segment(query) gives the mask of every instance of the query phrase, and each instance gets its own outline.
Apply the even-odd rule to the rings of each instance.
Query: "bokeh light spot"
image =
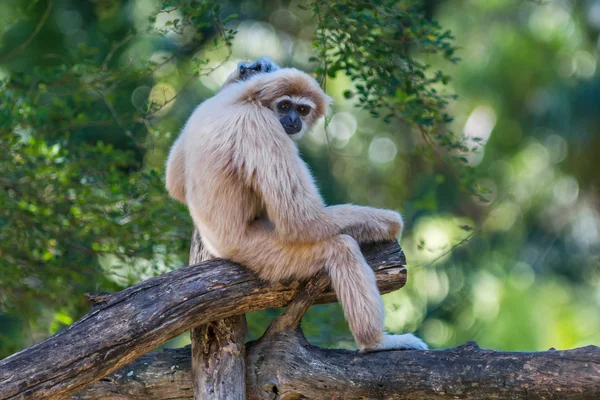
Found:
[[[577,180],[571,176],[559,178],[554,186],[553,193],[556,200],[560,205],[566,206],[570,205],[576,201],[579,195],[579,186]]]
[[[174,103],[173,99],[177,92],[174,87],[167,83],[158,83],[152,88],[148,99],[151,105],[151,110],[159,109],[154,113],[158,116],[163,116],[168,113],[171,108],[173,107]]]
[[[397,152],[397,148],[394,142],[390,139],[386,137],[378,137],[373,139],[369,147],[369,151],[368,152],[370,160],[378,164],[386,163],[392,161],[396,156]]]
[[[357,128],[357,122],[354,116],[347,112],[337,112],[332,118],[327,128],[327,132],[333,146],[337,148],[342,148],[346,146],[351,138],[354,134]]]
[[[476,149],[465,155],[470,165],[476,166],[482,161],[484,154],[484,144],[488,139],[496,123],[496,113],[490,106],[477,106],[469,116],[465,124],[463,132],[466,138],[466,145],[471,149]]]

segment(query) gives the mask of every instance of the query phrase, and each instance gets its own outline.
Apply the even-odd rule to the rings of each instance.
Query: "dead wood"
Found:
[[[0,400],[39,399],[49,400],[60,399],[76,393],[91,383],[99,380],[174,337],[198,325],[262,309],[285,306],[296,294],[301,284],[297,282],[273,285],[259,280],[245,268],[225,260],[215,259],[177,270],[152,278],[112,295],[103,294],[102,298],[88,314],[63,331],[31,347],[0,361]],[[365,246],[362,251],[376,273],[381,292],[388,292],[402,287],[406,281],[405,258],[397,242]],[[329,289],[317,297],[317,302],[332,302],[336,300],[334,293]]]

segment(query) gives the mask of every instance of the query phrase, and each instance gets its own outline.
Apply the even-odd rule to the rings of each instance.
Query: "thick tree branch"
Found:
[[[190,333],[192,362],[192,383],[194,391],[194,400],[244,400],[246,389],[246,365],[245,338],[247,331],[246,319],[245,315],[238,315],[227,318],[215,320],[193,328]],[[194,229],[190,250],[189,264],[194,264],[215,258],[202,244],[200,233],[198,229]]]
[[[84,317],[65,330],[25,350],[0,361],[0,400],[41,399],[47,400],[60,399],[77,392],[93,382],[120,368],[175,336],[200,324],[261,309],[285,306],[295,295],[301,285],[297,282],[273,285],[256,279],[247,269],[224,260],[217,259],[173,271],[145,281],[116,294],[106,296]],[[397,242],[367,246],[363,249],[366,259],[376,272],[380,291],[387,292],[402,287],[406,281],[405,260]],[[335,294],[329,290],[318,297],[317,302],[335,302]]]
[[[526,352],[498,352],[480,349],[472,343],[454,349],[431,351],[390,351],[362,354],[350,351],[321,349],[308,345],[300,333],[287,331],[248,345],[248,374],[247,379],[248,399],[378,399],[427,400],[459,398],[477,400],[500,399],[600,399],[600,348],[594,346],[564,351]],[[115,373],[89,387],[70,399],[85,400],[141,400],[192,399],[190,372],[190,348],[178,349],[148,354]]]

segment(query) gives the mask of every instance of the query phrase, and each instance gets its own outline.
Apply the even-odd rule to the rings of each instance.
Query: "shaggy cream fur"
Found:
[[[273,103],[282,97],[301,98],[313,106],[311,112],[302,118],[304,127],[310,127],[325,114],[331,100],[312,77],[296,69],[281,69],[271,73],[257,75],[246,81],[232,79],[218,94],[202,103],[192,114],[171,150],[167,165],[167,189],[174,198],[187,204],[194,222],[201,232],[204,243],[213,254],[245,265],[265,280],[276,281],[290,278],[305,279],[323,269],[327,270],[359,348],[365,350],[396,348],[427,348],[423,342],[412,335],[384,335],[384,310],[373,272],[362,255],[357,242],[366,242],[395,239],[401,234],[403,224],[401,216],[393,211],[350,205],[325,206],[306,164],[302,160],[292,139],[286,134],[273,110]]]

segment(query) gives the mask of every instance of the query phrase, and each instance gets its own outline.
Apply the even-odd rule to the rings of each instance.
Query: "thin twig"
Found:
[[[470,234],[463,239],[459,242],[454,245],[449,249],[445,252],[437,257],[428,264],[425,268],[429,268],[438,261],[448,254],[452,252],[457,248],[467,243],[472,240],[479,231],[479,230],[474,227]],[[503,199],[497,199],[490,205],[490,213],[498,207],[502,203]]]
[[[53,6],[54,0],[48,0],[47,7],[38,24],[33,32],[26,41],[16,48],[7,54],[0,58],[0,62],[4,62],[16,56],[28,46],[38,34],[45,23],[50,14],[51,10]]]
[[[476,233],[476,231],[472,231],[469,235],[459,242],[454,245],[449,249],[445,252],[437,257],[428,264],[425,268],[429,268],[430,267],[445,256],[449,254],[455,249],[470,241],[474,236]]]
[[[116,52],[130,40],[134,37],[133,36],[130,32],[129,34],[125,36],[125,38],[116,44],[115,44],[111,50],[107,55],[102,65],[101,71],[106,71],[108,64]]]
[[[99,94],[115,120],[119,126],[123,129],[125,134],[130,138],[131,138],[135,145],[141,149],[145,148],[140,144],[138,142],[131,132],[127,127],[122,119],[107,97],[103,92],[99,90],[94,91]]]
[[[148,119],[163,109],[167,105],[174,101],[183,91],[185,87],[187,87],[190,83],[196,79],[201,76],[207,76],[226,63],[230,58],[232,54],[230,50],[228,55],[217,65],[215,67],[209,68],[207,72],[201,73],[192,74],[183,84],[181,90],[180,90],[170,98],[160,105],[158,108],[148,112],[144,117],[144,119]]]

